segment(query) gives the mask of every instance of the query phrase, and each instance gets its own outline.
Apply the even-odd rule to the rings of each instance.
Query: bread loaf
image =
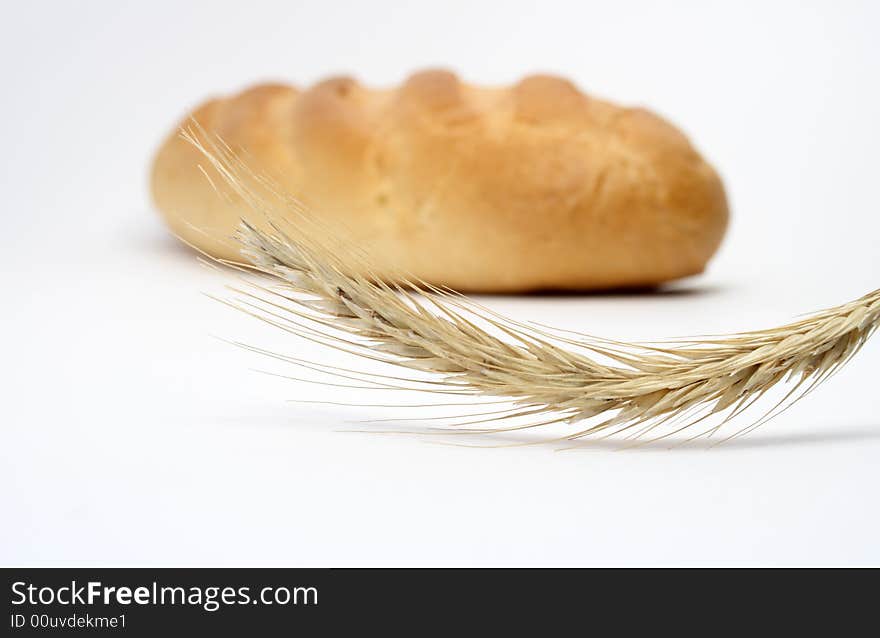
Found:
[[[680,131],[656,115],[640,108],[623,108],[583,94],[567,80],[549,76],[530,76],[507,88],[483,88],[464,84],[448,71],[418,72],[394,90],[371,90],[348,78],[328,79],[304,91],[284,85],[260,85],[231,98],[210,100],[192,114],[204,129],[218,135],[234,149],[243,149],[254,170],[266,173],[342,233],[366,248],[380,267],[405,271],[433,283],[471,292],[516,292],[540,289],[600,289],[654,285],[701,272],[719,244],[727,226],[728,210],[722,182]],[[238,258],[234,246],[228,242],[240,219],[250,214],[240,201],[220,198],[199,167],[205,159],[175,131],[159,150],[152,171],[152,196],[168,224],[179,236],[217,257]]]

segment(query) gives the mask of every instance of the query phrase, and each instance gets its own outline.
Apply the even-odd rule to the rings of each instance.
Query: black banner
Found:
[[[651,630],[707,627],[704,622],[762,632],[773,626],[787,631],[804,622],[813,630],[824,625],[839,632],[848,627],[873,627],[873,587],[855,587],[855,574],[839,571],[606,570],[322,569],[8,569],[4,570],[6,610],[2,635],[19,636],[67,633],[78,635],[204,635],[208,632],[238,635],[324,635],[338,631],[394,629],[414,636],[444,630],[462,630],[534,627],[542,635],[553,628],[604,626],[631,629],[641,626]]]

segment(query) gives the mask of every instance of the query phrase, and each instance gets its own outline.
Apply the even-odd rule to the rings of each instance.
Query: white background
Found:
[[[222,291],[225,276],[204,269],[169,237],[150,206],[146,178],[152,154],[175,121],[200,100],[270,78],[306,84],[330,73],[347,72],[373,85],[390,85],[423,66],[447,66],[476,83],[507,83],[530,71],[549,71],[571,77],[586,91],[625,103],[648,105],[680,125],[725,177],[734,216],[726,241],[707,273],[660,295],[492,297],[481,301],[515,317],[619,338],[646,338],[769,327],[800,313],[849,300],[880,286],[877,185],[880,97],[879,4],[868,2],[411,2],[248,2],[21,2],[8,5],[0,22],[2,238],[0,492],[0,563],[21,565],[533,565],[880,564],[878,490],[880,482],[880,341],[873,342],[830,384],[752,436],[718,449],[616,451],[607,446],[560,454],[545,446],[477,450],[433,444],[424,437],[345,433],[350,421],[388,415],[374,410],[296,405],[287,398],[364,399],[253,373],[267,363],[211,337],[217,335],[305,356],[327,356],[217,304],[199,293]]]

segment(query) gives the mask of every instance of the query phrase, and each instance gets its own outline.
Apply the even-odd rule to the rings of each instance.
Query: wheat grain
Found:
[[[331,385],[389,390],[416,390],[440,397],[459,397],[485,406],[487,397],[507,407],[470,415],[471,420],[445,423],[450,430],[483,433],[516,430],[558,424],[570,426],[562,438],[570,441],[616,435],[632,441],[659,440],[693,428],[697,433],[686,440],[712,435],[785,381],[792,387],[767,413],[721,441],[750,432],[791,405],[841,368],[862,346],[880,324],[880,290],[781,327],[657,346],[623,343],[584,335],[566,336],[504,318],[462,296],[401,274],[391,283],[370,276],[369,257],[331,232],[299,202],[247,168],[247,163],[219,141],[191,128],[184,136],[203,152],[210,166],[253,213],[237,235],[245,261],[231,266],[262,274],[261,282],[245,278],[246,286],[233,288],[239,297],[224,302],[298,337],[359,357],[405,370],[395,375],[336,367],[240,345],[311,371],[329,374],[346,382]]]

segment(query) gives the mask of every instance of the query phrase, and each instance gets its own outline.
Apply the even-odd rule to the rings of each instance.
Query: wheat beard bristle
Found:
[[[567,423],[572,429],[556,440],[577,441],[617,435],[630,442],[651,442],[689,432],[685,441],[712,436],[783,381],[792,384],[784,396],[760,417],[717,442],[745,435],[782,412],[840,369],[863,345],[880,323],[880,290],[794,323],[771,329],[672,343],[665,347],[619,342],[582,335],[567,337],[505,318],[456,293],[401,274],[392,284],[370,276],[369,257],[335,236],[297,200],[257,174],[222,142],[194,125],[182,135],[200,151],[224,182],[253,211],[252,221],[243,220],[237,237],[245,263],[221,262],[245,272],[260,273],[260,280],[242,277],[245,287],[229,287],[240,296],[223,302],[291,334],[363,358],[404,369],[402,374],[392,375],[337,367],[236,344],[297,366],[356,383],[327,384],[385,390],[415,390],[441,397],[458,397],[483,407],[487,398],[499,399],[504,409],[473,413],[470,420],[444,421],[445,417],[432,417],[452,431],[482,434]]]

